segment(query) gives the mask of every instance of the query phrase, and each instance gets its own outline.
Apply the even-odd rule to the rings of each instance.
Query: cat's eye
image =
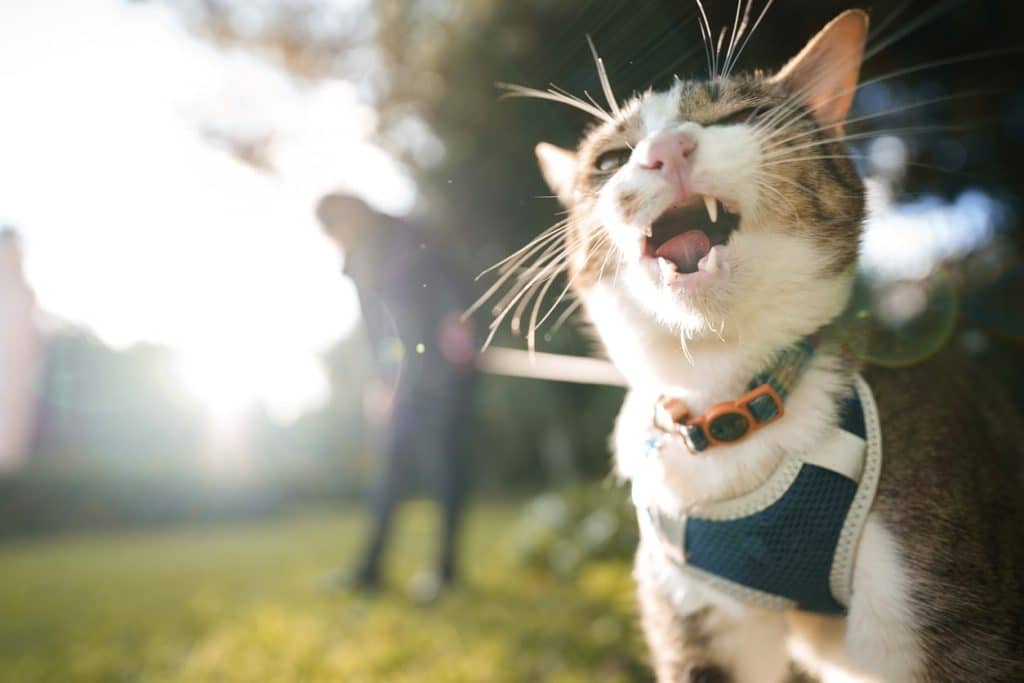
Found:
[[[739,110],[717,120],[713,125],[731,125],[748,123],[752,123],[759,117],[768,111],[767,107],[759,106],[750,106]]]
[[[594,166],[599,172],[612,172],[622,167],[628,162],[631,155],[631,150],[627,148],[620,148],[606,151],[600,154],[595,161]]]

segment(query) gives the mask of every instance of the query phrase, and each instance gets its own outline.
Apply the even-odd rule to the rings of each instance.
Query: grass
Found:
[[[463,545],[467,583],[428,607],[408,599],[403,589],[418,570],[431,565],[436,519],[426,503],[413,503],[402,513],[389,564],[389,590],[375,596],[324,593],[318,586],[329,570],[353,559],[365,532],[365,519],[357,509],[311,512],[269,522],[12,542],[0,546],[0,680],[23,681],[621,681],[648,678],[636,625],[628,565],[620,561],[589,564],[572,582],[522,568],[513,558],[511,538],[518,508],[511,504],[476,505],[468,521]]]

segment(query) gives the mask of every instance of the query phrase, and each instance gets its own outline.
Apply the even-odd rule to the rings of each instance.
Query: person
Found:
[[[411,488],[413,472],[432,474],[434,491],[442,509],[441,541],[437,572],[430,583],[438,590],[456,581],[457,536],[468,490],[468,438],[471,432],[477,344],[469,325],[460,318],[467,305],[466,282],[446,252],[424,225],[381,214],[356,197],[332,193],[319,201],[315,212],[324,230],[344,253],[344,271],[355,283],[374,362],[376,377],[363,399],[379,415],[382,396],[390,395],[382,478],[374,500],[372,532],[352,582],[359,588],[377,588],[381,582],[382,563],[397,506]]]
[[[0,226],[0,477],[15,471],[25,465],[30,454],[37,417],[36,392],[45,351],[43,338],[36,319],[38,313],[35,296],[24,272],[21,240],[17,231],[11,227]]]

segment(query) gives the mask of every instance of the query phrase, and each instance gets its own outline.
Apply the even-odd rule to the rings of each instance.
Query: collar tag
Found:
[[[701,416],[691,418],[679,399],[663,397],[658,403],[655,410],[654,426],[660,431],[678,435],[691,453],[696,454],[716,445],[731,444],[741,441],[757,430],[779,419],[784,413],[784,403],[778,392],[769,384],[765,383],[747,392],[735,400],[718,404]]]

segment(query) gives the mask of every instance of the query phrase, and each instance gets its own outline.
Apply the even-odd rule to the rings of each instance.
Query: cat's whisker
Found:
[[[612,249],[607,249],[598,274],[598,280],[602,280],[604,276],[604,272],[609,258],[612,255],[613,251]],[[606,237],[600,244],[602,245],[608,241]],[[592,251],[597,251],[596,246]]]
[[[764,17],[772,5],[775,0],[768,0],[766,4],[759,15],[750,31],[737,50],[733,58],[732,64],[727,68],[730,73],[732,69],[738,61],[749,41],[754,36]]]
[[[727,27],[722,27],[719,36],[717,43],[715,52],[716,58],[716,62],[717,64],[724,42],[725,36],[727,32]]]
[[[542,232],[525,245],[484,270],[474,278],[476,280],[493,271],[500,268],[517,257],[534,248],[562,234],[571,227],[571,219],[565,219],[555,224]]]
[[[818,147],[827,146],[858,140],[868,139],[888,134],[903,134],[933,132],[949,132],[969,129],[978,123],[972,124],[948,125],[936,124],[913,126],[889,129],[882,131],[873,131],[832,136],[824,139],[789,147],[781,147],[775,146],[771,147],[764,153],[762,158],[769,160],[776,158],[780,158],[799,151]]]
[[[759,178],[754,180],[759,188],[772,192],[788,205],[798,220],[801,220],[799,211],[791,200],[765,180]],[[774,175],[765,173],[764,175]]]
[[[584,90],[584,95],[588,101],[596,107],[602,107],[588,91]]]
[[[604,110],[578,98],[553,89],[541,90],[513,84],[501,83],[497,85],[507,91],[503,97],[540,99],[560,103],[580,110],[604,122],[610,122],[614,119]]]
[[[516,276],[518,268],[526,261],[542,250],[550,250],[554,240],[554,246],[558,245],[557,239],[570,227],[567,220],[565,224],[556,230],[550,229],[511,256],[507,257],[497,264],[487,269],[481,275],[500,267],[501,276],[462,314],[461,318],[465,320],[478,310],[498,291],[502,288],[509,279]],[[538,260],[545,258],[543,254]]]
[[[935,5],[928,11],[920,15],[892,35],[865,49],[864,53],[859,57],[861,64],[880,53],[914,31],[919,29],[950,7],[963,0],[951,0],[943,4]],[[775,121],[789,113],[800,109],[809,94],[831,75],[826,72],[807,83],[805,87],[791,94],[787,101],[781,105]],[[877,30],[875,35],[880,35],[907,6],[910,2],[905,2],[902,6],[897,8]],[[853,89],[853,93],[864,86],[889,78],[888,77],[862,82]],[[826,103],[832,101],[836,98],[845,96],[851,91],[847,90],[837,93],[835,97],[822,101]]]
[[[556,242],[547,246],[536,245],[530,253],[524,254],[521,258],[509,263],[503,270],[501,275],[475,303],[463,315],[463,319],[467,318],[489,300],[512,278],[519,284],[556,251],[560,244]],[[523,263],[533,256],[537,257],[531,265],[521,268]],[[495,305],[500,307],[503,298]],[[541,255],[536,255],[539,250]]]
[[[578,271],[572,276],[552,306],[538,323],[538,315],[549,290],[556,280],[558,275],[564,270],[564,267],[550,276],[535,299],[531,314],[528,328],[527,341],[528,349],[532,352],[535,347],[536,330],[559,304],[574,283],[580,271]],[[512,324],[518,329],[518,314]],[[528,301],[530,297],[527,297],[524,302]]]
[[[576,300],[572,301],[569,305],[556,320],[553,324],[551,330],[552,335],[557,333],[572,315],[583,303],[582,299],[577,298]],[[569,296],[570,298],[575,295],[570,291]]]
[[[740,21],[741,11],[744,4],[744,0],[737,0],[734,21],[732,27],[729,43],[726,52],[723,71],[723,78],[728,78],[730,71],[730,64],[736,45],[737,40],[741,37],[746,27],[746,23],[749,18],[750,8],[753,0],[746,0],[746,11],[743,16],[743,22]]]
[[[705,9],[702,0],[695,0],[697,6],[699,11],[698,22],[704,43],[707,56],[708,68],[708,81],[715,81],[718,77],[718,68],[717,53],[715,52],[713,32]]]
[[[787,164],[807,161],[833,159],[868,160],[872,159],[869,155],[848,154],[837,154],[833,155],[821,155],[801,157],[797,157],[790,159],[782,159],[761,165],[762,167],[783,166]],[[910,167],[927,169],[940,172],[949,173],[955,173],[952,169],[935,164],[931,164],[923,162],[905,161],[904,165]],[[912,193],[901,192],[907,196],[912,196]]]
[[[920,28],[963,0],[948,0],[947,2],[937,4],[887,37],[868,47],[858,59],[860,64],[864,63]],[[819,104],[826,104],[857,91],[866,86],[925,69],[971,59],[983,53],[940,60],[895,71],[873,79],[860,82],[854,88],[840,91]],[[807,96],[832,76],[827,72],[823,72],[789,97],[789,101],[780,107],[783,117],[787,108],[791,111],[800,109]],[[905,9],[905,5],[896,9],[896,16]],[[844,67],[850,58],[838,65]],[[879,29],[889,25],[887,20]]]
[[[571,289],[579,274],[584,269],[580,268],[569,279],[567,284],[560,293],[553,304],[538,322],[537,317],[540,308],[552,283],[555,281],[555,277],[549,278],[548,283],[540,293],[531,315],[528,338],[528,347],[532,350],[534,346],[536,330],[546,321]],[[602,231],[602,233],[590,248],[587,259],[589,260],[591,254],[610,240],[607,231]]]
[[[599,55],[593,40],[590,35],[587,35],[587,40],[591,50],[603,91],[612,115],[616,118],[621,118],[621,112],[611,86],[603,60]]]
[[[519,291],[518,295],[513,299],[502,309],[494,314],[496,315],[489,326],[490,332],[485,343],[485,349],[501,326],[505,319],[520,300],[534,289],[534,285],[544,277],[555,273],[560,272],[561,268],[557,268],[552,271],[550,266],[542,271],[538,276],[525,287]],[[519,335],[519,321],[514,319],[512,327],[513,334]]]
[[[583,271],[600,248],[610,241],[610,237],[604,229],[589,247],[584,262],[572,277],[543,317],[538,321],[537,316],[549,289],[554,282],[558,274],[564,270],[564,266],[548,276],[547,281],[536,300],[531,315],[527,338],[528,349],[532,352],[535,348],[536,330],[557,308],[560,303],[567,295],[579,274]],[[515,314],[511,323],[514,335],[519,333],[519,318],[530,298],[528,295],[520,305]],[[603,269],[611,250],[608,249],[598,279],[603,276]],[[495,323],[500,324],[498,319]]]
[[[551,305],[542,317],[538,321],[535,317],[531,324],[531,334],[535,333],[547,320],[555,311],[562,301],[571,294],[573,285],[576,279],[576,275],[572,276],[556,298],[555,302]]]
[[[569,279],[567,283],[556,298],[555,302],[551,306],[538,322],[538,315],[539,311],[542,306],[544,301],[551,286],[556,280],[558,272],[548,279],[547,283],[541,291],[532,310],[527,341],[529,350],[534,351],[535,345],[536,331],[550,316],[569,293],[581,270],[577,270]]]
[[[817,193],[816,189],[802,184],[792,179],[779,174],[768,172],[770,171],[759,170],[758,173],[763,176],[775,180],[786,183],[808,194],[813,195]],[[832,190],[832,194],[836,196],[853,196],[853,193],[845,193],[839,190]]]
[[[860,64],[862,64],[937,17],[962,0],[950,0],[946,2],[937,4],[889,36],[865,50],[864,54],[858,57]],[[780,106],[780,115],[784,117],[787,107],[790,111],[800,109],[807,96],[831,75],[825,72],[808,82],[803,88],[791,94],[789,101]],[[881,78],[863,82],[853,88],[853,93],[864,86],[881,80],[887,80],[889,75]],[[849,94],[848,90],[837,93],[834,97],[822,102],[824,104]],[[905,6],[896,10],[896,16],[904,10]],[[885,27],[890,22],[886,22],[880,29]]]
[[[508,270],[517,267],[534,255],[542,248],[551,246],[558,243],[572,226],[571,224],[567,224],[558,230],[544,236],[543,239],[535,239],[530,245],[528,249],[520,250],[524,252],[514,259],[506,259],[499,267],[498,272],[503,274]]]
[[[537,280],[527,287],[525,295],[520,299],[518,304],[515,308],[510,321],[510,329],[513,335],[519,337],[522,333],[522,320],[527,308],[529,307],[530,302],[537,299],[536,293],[539,291],[544,292],[550,283],[554,281],[557,276],[564,269],[560,268],[553,271],[548,270],[543,277]],[[530,350],[533,350],[532,345],[528,345]]]
[[[554,266],[563,267],[569,256],[563,244],[555,244],[550,247],[530,266],[522,273],[517,276],[516,283],[492,308],[492,312],[497,316],[501,310],[506,310],[517,302],[544,273]]]
[[[552,91],[570,98],[576,101],[585,102],[582,98],[571,93],[560,86],[552,83],[548,85]],[[596,101],[587,91],[583,91],[589,102],[589,103],[606,116],[608,120],[612,120],[611,114],[600,105]]]
[[[833,154],[829,155],[822,155],[806,156],[780,159],[761,164],[762,167],[768,168],[793,163],[819,160],[840,159],[863,160],[871,158],[865,155],[847,154]]]
[[[960,92],[924,100],[882,111],[847,119],[847,125],[882,118],[914,109],[938,103],[943,103],[959,99],[970,97],[996,94],[1000,92],[1009,92],[1009,89],[985,89]],[[781,145],[817,134],[817,129],[813,130],[803,131],[788,138],[776,141],[774,137],[786,130],[781,128],[768,135],[764,139],[776,145]],[[876,131],[878,135],[885,134],[885,131]]]
[[[514,292],[516,287],[532,277],[534,273],[565,251],[565,246],[560,242],[556,242],[550,244],[541,251],[532,262],[521,268],[518,266],[505,274],[510,277],[515,276],[515,281],[510,291],[505,293],[505,297],[511,296]],[[493,308],[499,308],[503,306],[504,298],[498,301]]]
[[[874,22],[874,16],[872,19],[872,33],[875,37],[883,35],[886,29],[900,17],[913,2],[913,0],[905,0],[889,13],[886,17],[876,24]]]
[[[855,93],[862,88],[930,69],[1001,56],[1020,52],[1022,48],[997,48],[952,57],[934,60],[892,71],[874,78],[863,81],[852,88],[840,92],[833,96],[821,101],[820,104],[828,104],[840,97],[844,97],[851,92]],[[762,131],[768,129],[784,130],[791,124],[805,115],[802,109],[803,101],[810,92],[810,88],[804,88],[792,95],[788,104],[780,105],[779,110],[789,108],[782,116],[769,116],[755,127],[755,131]],[[779,125],[774,125],[786,114],[794,114],[786,122]]]
[[[527,334],[527,347],[531,352],[535,350],[536,331],[538,327],[538,319],[539,311],[552,285],[557,279],[557,273],[549,277],[537,296],[534,300],[534,304],[531,311]],[[570,281],[566,288],[570,287],[572,282],[572,277]],[[556,299],[556,306],[558,302]]]
[[[867,61],[940,16],[957,5],[963,4],[964,0],[947,0],[943,2],[937,2],[927,9],[898,28],[889,36],[868,47],[865,52],[863,61]],[[876,35],[880,33],[884,25],[880,25]],[[897,8],[897,13],[901,13],[905,8]]]
[[[531,301],[535,299],[536,294],[539,290],[544,294],[559,274],[565,270],[566,262],[554,262],[546,268],[516,297],[518,301],[510,321],[510,329],[514,336],[519,336],[522,332],[522,318]],[[492,324],[500,325],[502,317],[498,317]],[[532,337],[528,342],[529,350],[533,350]],[[513,307],[511,302],[504,314]]]

